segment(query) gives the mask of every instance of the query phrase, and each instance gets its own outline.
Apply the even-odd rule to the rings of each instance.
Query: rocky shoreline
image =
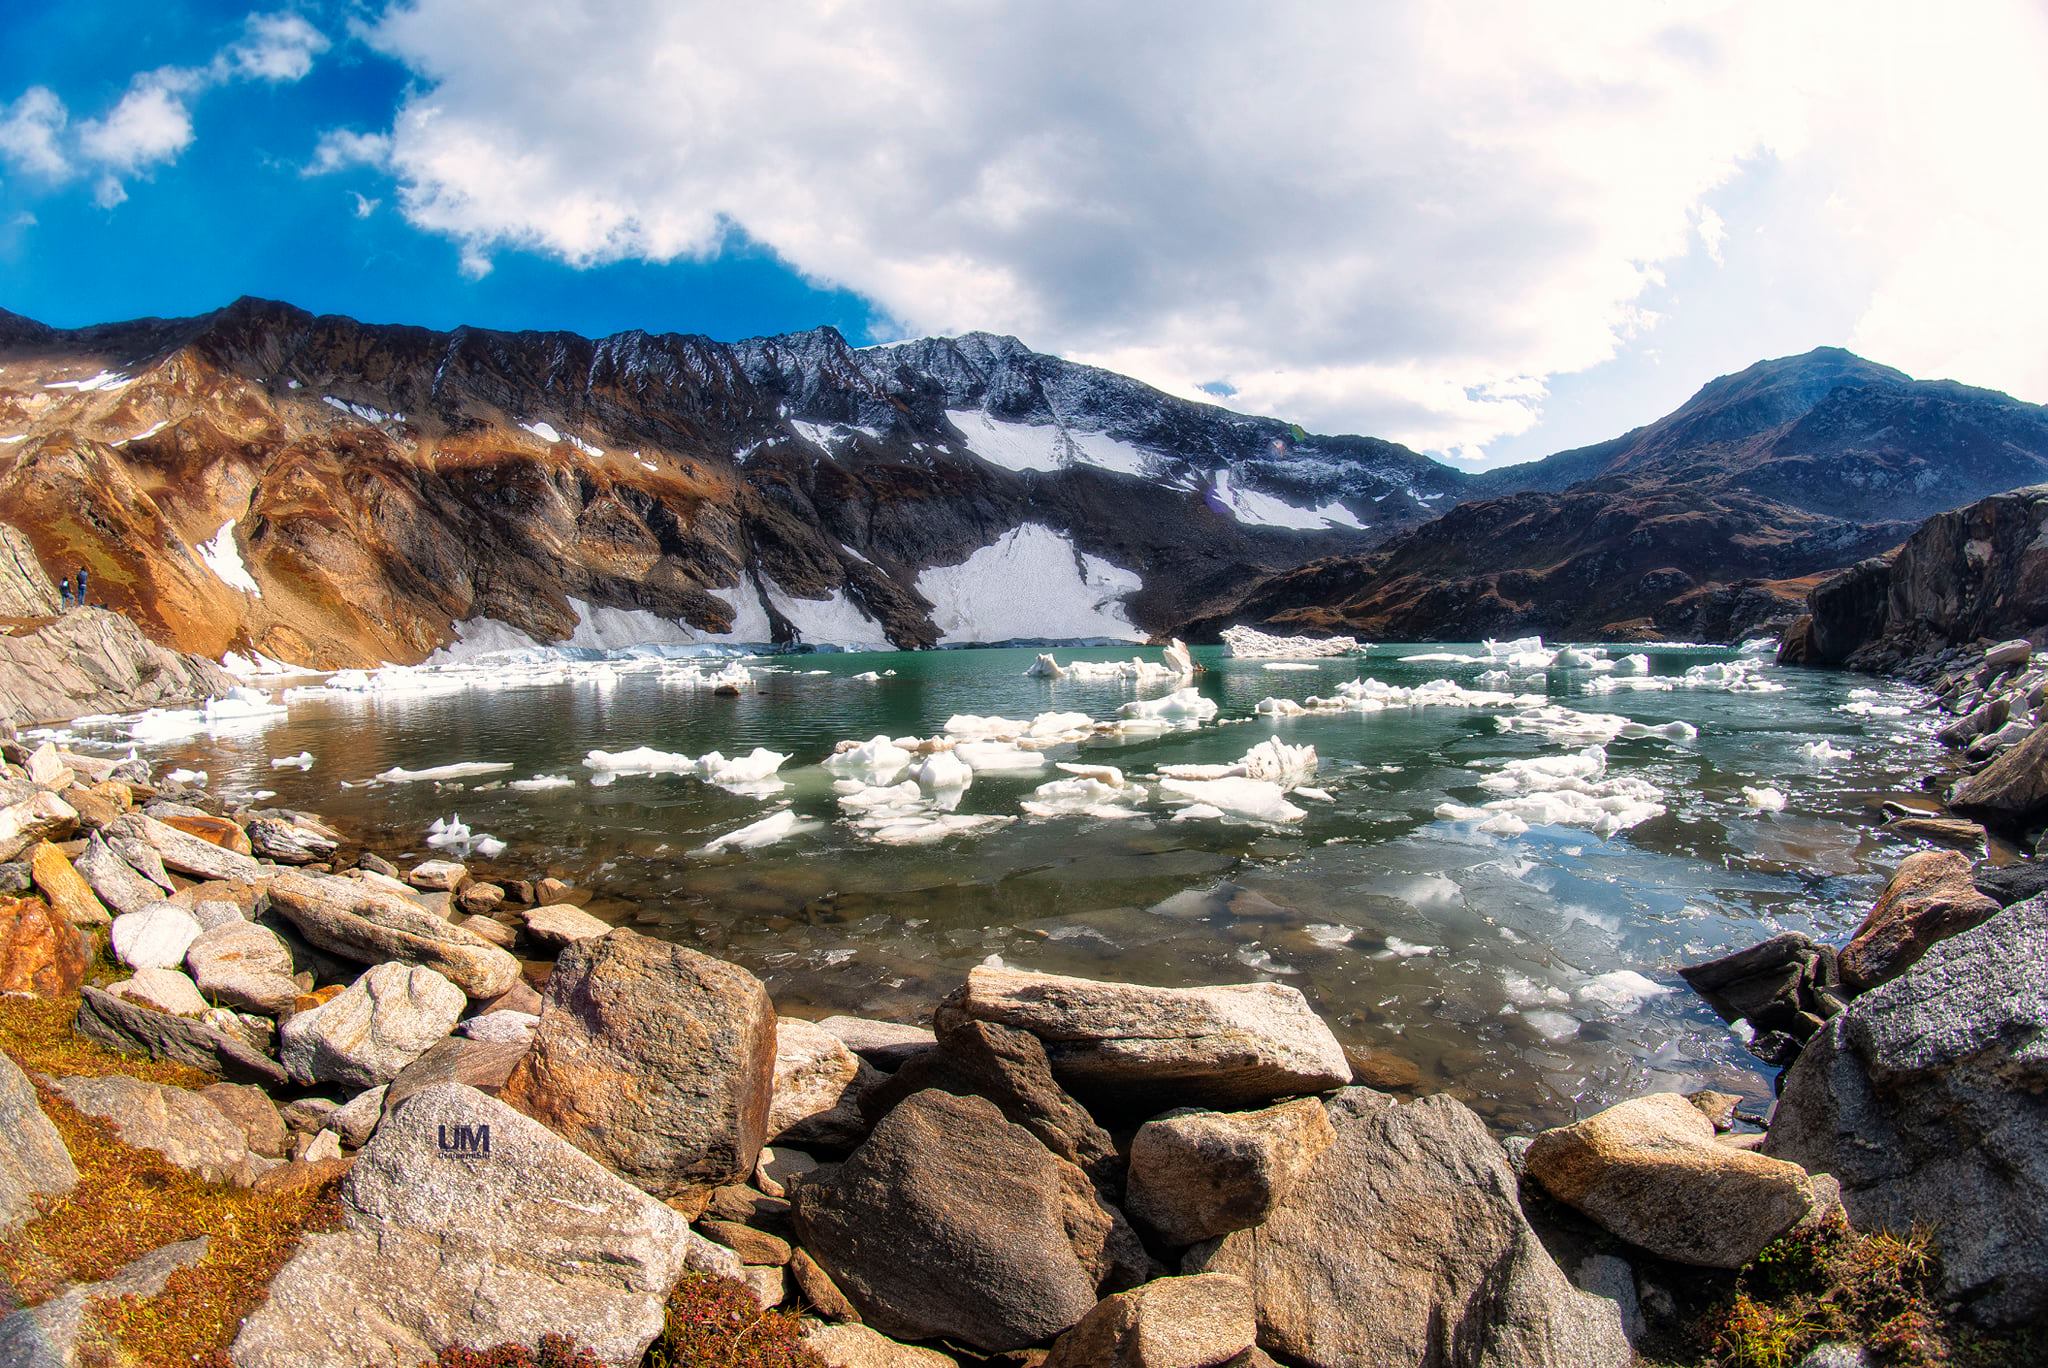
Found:
[[[809,1364],[1445,1364],[1601,1367],[1663,1358],[1710,1297],[1777,1242],[1926,1227],[1941,1251],[1939,1295],[1959,1324],[2011,1329],[2048,1317],[2048,1156],[2043,1063],[2048,910],[2034,866],[1978,867],[1953,850],[1910,856],[1845,947],[1783,936],[1685,974],[1766,1060],[1789,1067],[1767,1129],[1724,1094],[1650,1094],[1533,1137],[1499,1137],[1448,1094],[1405,1100],[1357,1083],[1344,1052],[1298,991],[1272,982],[1167,990],[982,966],[931,1011],[930,1026],[780,1016],[760,982],[740,966],[603,923],[558,881],[486,880],[450,859],[399,870],[309,813],[224,806],[148,768],[7,741],[0,793],[0,992],[76,1002],[75,1032],[107,1051],[182,1064],[218,1081],[193,1090],[121,1075],[31,1077],[0,1061],[0,1241],[65,1202],[76,1171],[39,1104],[69,1106],[207,1182],[271,1191],[338,1181],[337,1219],[298,1241],[221,1360],[246,1368],[450,1362],[445,1355],[569,1336],[598,1363],[639,1364],[676,1289],[703,1275],[743,1282],[755,1306],[793,1311]],[[0,1345],[73,1337],[34,1362],[72,1362],[93,1285],[0,1319]],[[2037,668],[2007,649],[1938,695],[1967,718],[2038,689]],[[112,1280],[146,1292],[202,1251],[170,1247]],[[1872,1326],[1863,1343],[1809,1363],[1894,1362]],[[2026,750],[2021,738],[1972,781]]]

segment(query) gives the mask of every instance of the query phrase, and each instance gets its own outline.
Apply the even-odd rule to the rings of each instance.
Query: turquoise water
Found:
[[[1912,700],[1862,677],[1765,668],[1783,692],[1586,692],[1597,674],[1560,668],[1513,686],[1574,710],[1697,727],[1693,740],[1617,739],[1607,743],[1608,772],[1652,783],[1669,812],[1608,838],[1563,825],[1498,836],[1434,814],[1439,805],[1493,799],[1478,781],[1508,759],[1566,755],[1580,746],[1499,729],[1500,707],[1407,709],[1206,726],[1155,738],[1060,747],[1050,758],[1115,764],[1136,778],[1160,763],[1231,763],[1269,735],[1316,748],[1329,803],[1298,800],[1307,817],[1286,829],[1179,820],[1154,803],[1126,822],[1075,816],[1022,821],[925,847],[875,846],[844,822],[821,761],[841,739],[935,734],[955,712],[1026,718],[1055,709],[1111,718],[1121,703],[1165,690],[1027,678],[1033,650],[777,657],[752,692],[724,698],[627,664],[612,679],[529,683],[509,664],[493,681],[520,686],[430,694],[293,696],[288,717],[148,749],[153,761],[207,771],[218,791],[326,813],[396,859],[424,856],[428,822],[452,814],[508,843],[501,858],[472,862],[514,877],[551,873],[601,891],[594,912],[747,964],[787,1010],[916,1017],[989,955],[1020,967],[1174,985],[1272,978],[1301,988],[1349,1045],[1411,1060],[1425,1090],[1451,1089],[1506,1126],[1548,1123],[1654,1086],[1715,1086],[1766,1099],[1770,1077],[1673,975],[1673,967],[1792,928],[1838,938],[1857,922],[1903,847],[1877,830],[1876,803],[1916,786],[1936,761],[1921,717],[1868,715]],[[1429,647],[1376,647],[1367,655],[1284,672],[1198,649],[1198,687],[1232,723],[1266,696],[1301,699],[1362,675],[1406,686],[1444,677],[1472,687],[1484,665],[1401,662]],[[590,749],[740,754],[757,745],[791,754],[776,798],[729,793],[687,776],[626,776],[596,787],[581,760]],[[709,857],[690,852],[786,802],[820,825],[764,849]],[[957,811],[1009,815],[1050,772],[979,775]],[[369,784],[382,770],[509,761],[505,773],[450,783]],[[1654,676],[1736,657],[1722,649],[1652,651]],[[576,781],[547,791],[512,791],[505,781],[549,774]],[[1778,788],[1784,811],[1754,811],[1742,787]],[[1801,750],[1823,737],[1851,755],[1823,764]],[[1061,660],[1129,658],[1128,648],[1056,652]],[[310,770],[272,768],[271,758],[311,753]]]

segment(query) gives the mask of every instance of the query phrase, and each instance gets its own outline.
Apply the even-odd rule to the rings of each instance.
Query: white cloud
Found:
[[[216,60],[230,65],[235,73],[247,78],[275,82],[299,81],[309,73],[315,57],[330,47],[328,38],[302,17],[287,11],[264,14],[251,13],[245,21],[245,37],[225,50]]]
[[[71,124],[65,102],[46,86],[30,87],[0,117],[0,159],[14,169],[56,182],[91,173],[95,203],[111,209],[128,199],[124,179],[175,161],[194,139],[190,102],[208,89],[234,80],[295,81],[309,73],[314,57],[328,48],[329,40],[302,17],[283,12],[247,16],[242,38],[217,52],[206,66],[167,66],[135,75],[121,99],[103,116]]]
[[[309,176],[322,175],[362,166],[381,168],[387,164],[390,150],[390,138],[385,134],[362,133],[347,129],[331,129],[323,132],[317,142],[312,160],[303,168],[302,173]]]
[[[16,171],[49,179],[61,179],[69,173],[70,165],[58,143],[68,120],[67,109],[54,92],[46,87],[36,86],[29,89],[0,112],[0,159]]]
[[[355,217],[359,219],[366,219],[373,215],[381,203],[381,199],[367,197],[357,192],[350,192]]]
[[[1703,205],[1699,209],[1696,230],[1699,239],[1709,258],[1718,265],[1723,262],[1723,247],[1727,232],[1726,225],[1720,214],[1711,205]]]

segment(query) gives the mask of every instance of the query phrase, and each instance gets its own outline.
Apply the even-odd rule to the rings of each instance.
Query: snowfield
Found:
[[[917,577],[916,590],[932,604],[941,644],[983,643],[1024,638],[1072,639],[1101,638],[1142,641],[1147,635],[1134,626],[1123,609],[1123,599],[1141,587],[1140,576],[1100,558],[1078,552],[1069,537],[1039,524],[1026,522],[956,565],[927,568]]]

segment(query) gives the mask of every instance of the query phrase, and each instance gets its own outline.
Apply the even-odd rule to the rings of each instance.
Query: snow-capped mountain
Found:
[[[728,344],[688,335],[629,332],[608,337],[376,326],[246,299],[207,316],[58,330],[0,311],[0,519],[21,528],[48,567],[89,567],[97,600],[128,610],[168,642],[215,656],[232,648],[326,666],[419,658],[459,638],[604,643],[634,639],[920,645],[1022,638],[1145,637],[1271,573],[1380,542],[1455,504],[1468,478],[1391,442],[1326,436],[1184,399],[984,333],[856,349],[831,328]]]

